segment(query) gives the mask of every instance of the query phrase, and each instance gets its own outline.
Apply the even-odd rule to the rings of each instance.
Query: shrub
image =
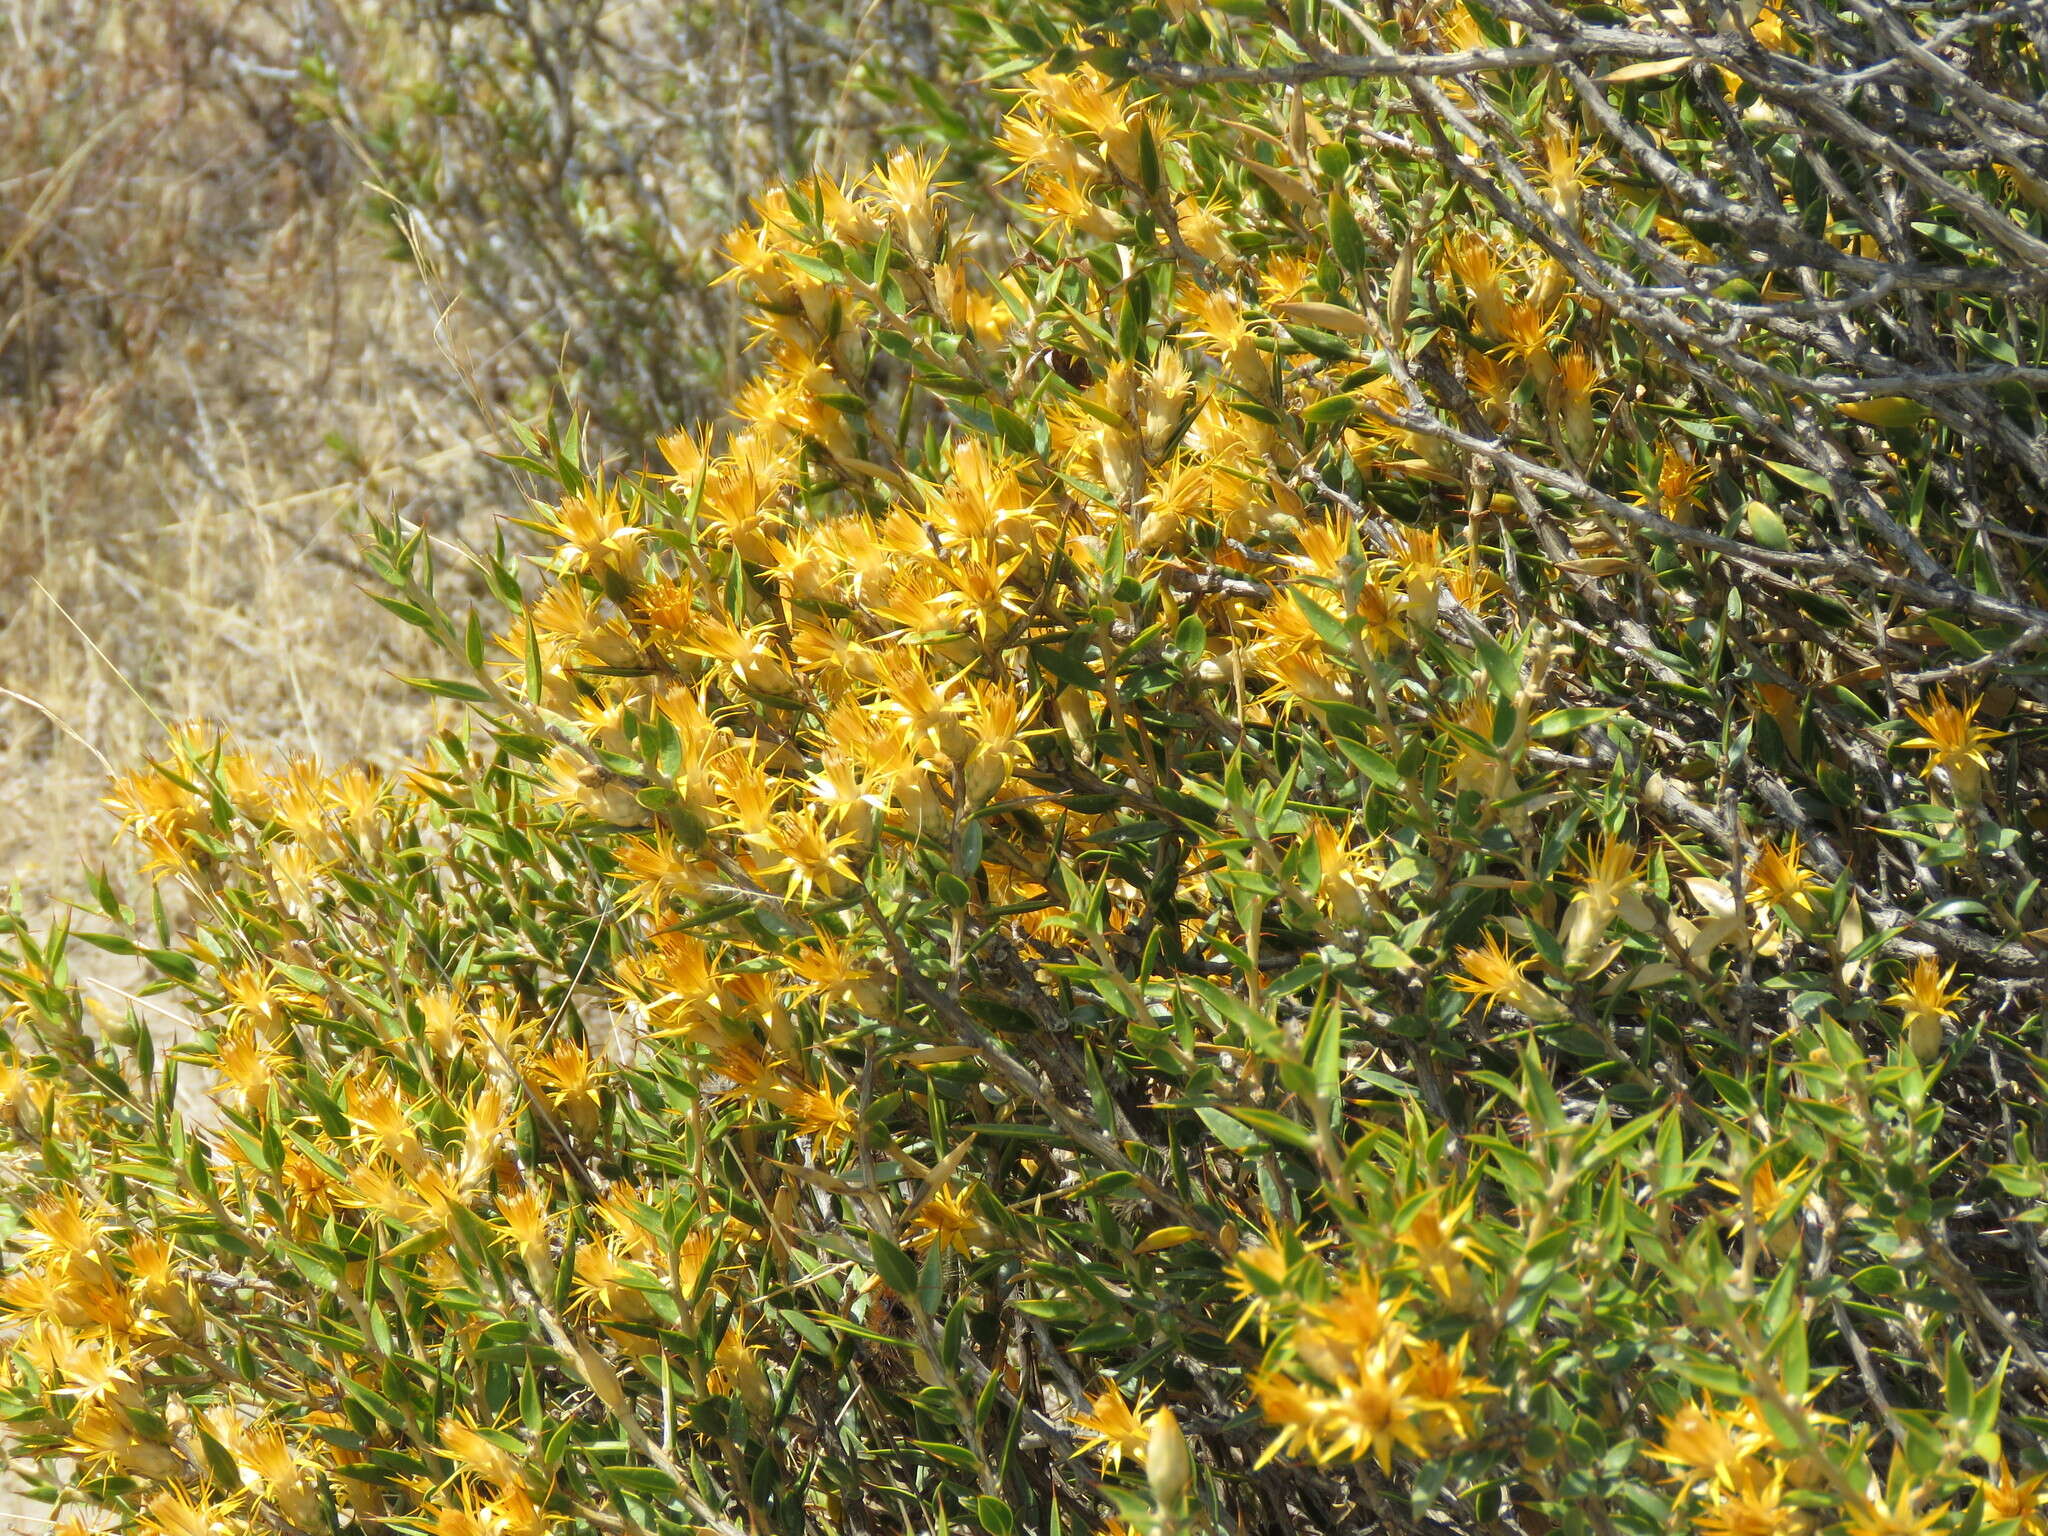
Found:
[[[420,685],[476,711],[400,775],[257,762],[198,727],[115,787],[115,807],[198,917],[188,933],[96,882],[97,931],[14,936],[6,1180],[20,1218],[6,1415],[52,1492],[151,1531],[350,1529],[433,1532],[1421,1528],[1862,1535],[2041,1528],[2040,973],[2039,549],[1985,499],[2026,504],[2038,285],[1997,255],[2043,236],[1967,137],[2022,132],[2040,61],[2015,14],[1770,9],[1719,30],[1631,12],[1582,17],[1515,2],[1358,23],[1348,7],[1011,10],[961,22],[1008,112],[1009,180],[903,148],[858,186],[818,176],[769,195],[726,249],[768,361],[718,430],[673,433],[660,470],[607,472],[574,435],[530,441],[518,465],[559,488],[524,521],[552,551],[529,578],[500,550],[472,556],[504,618],[451,611],[424,530],[387,524],[364,555],[457,674]],[[125,1018],[92,1018],[67,977],[73,938],[136,956],[157,978]],[[1867,147],[1826,84],[1883,36],[1893,137]],[[163,995],[200,1016],[168,1051],[146,1017]],[[1956,80],[1961,37],[1996,66]]]

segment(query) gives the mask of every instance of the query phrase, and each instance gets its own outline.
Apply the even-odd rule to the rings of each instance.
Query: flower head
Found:
[[[1091,1437],[1075,1452],[1076,1456],[1099,1448],[1106,1470],[1117,1470],[1126,1456],[1142,1461],[1148,1449],[1150,1435],[1139,1415],[1151,1393],[1149,1389],[1140,1393],[1135,1405],[1126,1400],[1114,1380],[1105,1377],[1105,1389],[1091,1400],[1088,1412],[1070,1414],[1070,1422]]]
[[[1764,1435],[1743,1415],[1725,1413],[1706,1403],[1691,1403],[1659,1421],[1664,1433],[1660,1444],[1645,1454],[1674,1468],[1669,1475],[1682,1492],[1698,1487],[1720,1490],[1734,1490],[1738,1473],[1766,1444]]]
[[[1996,1478],[1979,1479],[1979,1484],[1988,1514],[1993,1521],[2016,1521],[2023,1536],[2037,1536],[2048,1527],[2048,1512],[2043,1509],[2043,1485],[2048,1482],[2048,1473],[2037,1473],[2025,1479],[2017,1478],[2005,1458],[2001,1456],[1998,1461]]]
[[[1932,956],[1921,956],[1913,970],[1900,984],[1899,990],[1885,1000],[1887,1005],[1901,1009],[1908,1042],[1916,1057],[1924,1061],[1932,1058],[1940,1049],[1943,1026],[1955,1016],[1954,1003],[1964,995],[1966,988],[1949,986],[1954,978],[1954,967],[1943,970]]]
[[[1982,699],[1958,705],[1938,690],[1923,710],[1908,705],[1905,712],[1924,733],[1901,744],[1930,754],[1922,770],[1926,778],[1944,775],[1957,801],[1968,805],[1981,797],[1983,776],[1990,766],[1985,747],[2006,734],[1977,724],[1975,720]]]
[[[1801,861],[1802,845],[1798,837],[1792,836],[1781,849],[1775,840],[1766,840],[1758,847],[1748,868],[1746,900],[1750,906],[1783,908],[1798,920],[1810,919],[1818,914],[1812,892],[1823,888],[1819,877]]]
[[[953,1251],[965,1257],[986,1246],[987,1225],[973,1207],[974,1185],[960,1191],[947,1183],[925,1199],[910,1220],[913,1246]]]
[[[1564,1016],[1560,1003],[1527,978],[1528,962],[1510,954],[1497,935],[1489,934],[1479,948],[1461,947],[1457,955],[1462,972],[1449,978],[1453,987],[1471,997],[1467,1007],[1482,1001],[1511,1006],[1536,1021],[1550,1021]]]
[[[1615,914],[1638,884],[1635,844],[1623,839],[1610,837],[1587,859],[1578,890],[1569,908],[1563,930],[1566,970],[1576,972],[1592,957]]]
[[[1727,1487],[1695,1515],[1694,1528],[1703,1536],[1803,1536],[1814,1525],[1811,1515],[1788,1500],[1787,1469],[1757,1460],[1745,1460],[1737,1466]]]

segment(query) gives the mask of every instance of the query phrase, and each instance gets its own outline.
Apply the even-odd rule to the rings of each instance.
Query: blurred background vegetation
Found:
[[[485,534],[522,493],[486,456],[508,423],[576,410],[609,449],[636,448],[729,389],[745,338],[731,290],[712,286],[716,245],[761,187],[799,165],[864,166],[896,121],[942,121],[950,67],[927,6],[895,0],[367,0],[121,0],[5,0],[0,19],[0,568],[0,881],[46,901],[82,856],[103,857],[110,823],[94,807],[106,775],[181,718],[231,718],[250,741],[335,759],[379,755],[417,734],[423,703],[396,684],[418,644],[362,598],[352,528],[362,506],[398,512],[456,543]]]

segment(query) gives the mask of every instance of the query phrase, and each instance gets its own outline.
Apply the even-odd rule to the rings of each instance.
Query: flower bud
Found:
[[[1170,1408],[1161,1407],[1148,1420],[1149,1437],[1146,1454],[1147,1481],[1155,1506],[1163,1513],[1170,1513],[1177,1507],[1187,1491],[1191,1475],[1189,1447],[1176,1417]]]

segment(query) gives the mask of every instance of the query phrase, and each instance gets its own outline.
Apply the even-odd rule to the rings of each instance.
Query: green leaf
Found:
[[[1326,397],[1315,402],[1300,412],[1301,418],[1305,424],[1318,427],[1346,423],[1357,414],[1356,400],[1351,395],[1339,394]]]
[[[964,1446],[948,1442],[914,1440],[910,1443],[942,1463],[966,1471],[976,1471],[979,1465],[973,1452]]]
[[[1283,1037],[1273,1019],[1204,977],[1185,977],[1181,984],[1208,1005],[1212,1016],[1235,1024],[1247,1045],[1256,1053],[1268,1060],[1278,1060],[1287,1055]]]
[[[1311,1067],[1315,1091],[1327,1105],[1337,1108],[1341,1086],[1341,1056],[1343,1039],[1342,1010],[1334,1006],[1325,1006],[1317,1012],[1305,1043],[1304,1054]]]
[[[490,704],[493,697],[484,689],[474,684],[456,680],[413,677],[399,679],[408,686],[430,694],[474,704]]]
[[[1751,539],[1760,547],[1778,552],[1790,550],[1792,543],[1789,530],[1783,518],[1775,509],[1760,501],[1750,500],[1744,507],[1745,526]]]
[[[1403,787],[1404,781],[1398,769],[1385,757],[1360,743],[1345,737],[1339,736],[1332,739],[1339,752],[1373,784],[1383,789],[1398,790]]]
[[[1347,655],[1353,650],[1353,639],[1343,622],[1298,586],[1289,586],[1286,591],[1317,635],[1327,647],[1340,655]]]
[[[1823,475],[1810,469],[1777,461],[1764,460],[1765,467],[1786,481],[1813,494],[1825,496],[1832,493],[1828,479]]]
[[[1583,707],[1548,711],[1532,722],[1531,735],[1537,739],[1552,739],[1573,734],[1621,716],[1622,711],[1612,708]]]
[[[1341,188],[1333,188],[1328,196],[1326,215],[1331,248],[1341,266],[1354,275],[1364,271],[1370,258],[1368,246],[1351,207],[1349,198]]]
[[[869,1245],[876,1272],[887,1286],[900,1297],[913,1300],[919,1296],[919,1270],[910,1258],[895,1242],[879,1234],[871,1236]]]
[[[1500,701],[1504,704],[1513,700],[1522,685],[1519,661],[1485,634],[1475,632],[1470,639]]]
[[[1302,350],[1324,359],[1336,361],[1359,360],[1360,356],[1349,344],[1335,334],[1311,327],[1288,324],[1282,327],[1289,338]]]
[[[1226,1147],[1239,1152],[1250,1150],[1259,1144],[1259,1136],[1246,1126],[1233,1119],[1230,1115],[1213,1108],[1201,1107],[1196,1110],[1197,1116]]]
[[[1228,1106],[1227,1113],[1269,1140],[1307,1152],[1313,1152],[1315,1141],[1312,1132],[1297,1122],[1281,1115],[1259,1108]]]

